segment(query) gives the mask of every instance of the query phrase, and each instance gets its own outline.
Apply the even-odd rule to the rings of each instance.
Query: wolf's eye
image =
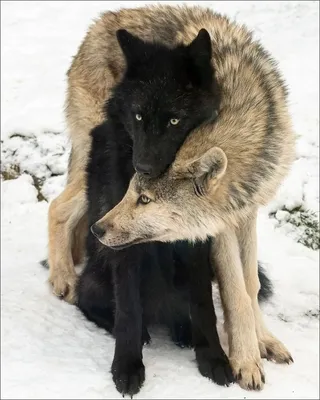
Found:
[[[137,203],[140,204],[145,204],[143,205],[150,203],[151,201],[151,199],[145,195],[141,195],[138,199]]]
[[[170,120],[170,124],[172,125],[176,125],[181,121],[179,119],[173,118],[171,119]]]
[[[136,114],[135,116],[136,120],[141,121],[142,120],[142,116],[140,114]]]

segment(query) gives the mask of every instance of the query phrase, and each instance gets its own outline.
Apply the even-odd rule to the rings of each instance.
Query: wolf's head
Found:
[[[180,240],[188,240],[205,239],[208,235],[212,235],[220,230],[223,222],[219,213],[215,213],[211,206],[212,198],[219,200],[219,187],[224,177],[227,166],[227,158],[225,154],[220,148],[214,147],[209,150],[200,158],[191,160],[183,165],[174,165],[159,178],[151,179],[141,174],[135,174],[131,181],[127,192],[121,202],[90,228],[103,244],[113,248],[123,248],[133,244],[154,241],[170,242]]]
[[[211,58],[211,40],[208,32],[202,29],[194,40],[188,46],[180,45],[170,48],[158,43],[146,42],[124,30],[117,31],[117,38],[126,60],[126,71],[122,80],[115,88],[112,99],[109,103],[108,114],[117,116],[133,140],[133,164],[137,172],[153,177],[159,176],[172,162],[176,154],[189,132],[204,122],[216,119],[219,102],[219,92],[215,81]]]

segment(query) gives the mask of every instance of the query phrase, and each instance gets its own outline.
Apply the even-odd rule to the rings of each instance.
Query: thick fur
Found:
[[[148,341],[149,335],[146,326],[152,322],[159,322],[168,325],[173,341],[183,344],[190,342],[190,328],[189,311],[192,319],[192,339],[200,372],[223,386],[233,381],[233,375],[227,358],[221,347],[216,327],[216,317],[212,302],[210,256],[210,242],[193,245],[186,243],[174,245],[158,243],[144,244],[118,251],[103,246],[90,231],[87,238],[87,252],[88,260],[78,285],[78,305],[87,317],[114,334],[116,339],[116,346],[112,369],[113,379],[118,390],[123,394],[133,395],[139,391],[145,376],[142,358],[142,344]],[[89,226],[119,202],[123,196],[134,172],[132,161],[132,141],[127,132],[119,127],[118,121],[113,118],[93,130],[93,144],[87,171],[88,183]]]
[[[156,42],[152,43],[142,41],[125,30],[117,31],[117,37],[126,59],[126,71],[122,80],[115,88],[112,93],[112,106],[108,110],[108,118],[115,107],[116,113],[121,116],[121,121],[132,139],[133,153],[133,164],[136,171],[155,177],[160,175],[173,161],[177,151],[188,134],[202,123],[216,118],[219,104],[219,91],[217,87],[211,62],[211,41],[208,32],[203,28],[190,44],[168,47]]]
[[[63,193],[51,203],[49,214],[49,254],[50,278],[54,292],[72,303],[75,299],[76,276],[73,262],[81,258],[81,245],[85,231],[83,227],[87,211],[87,201],[85,193],[85,167],[91,144],[90,131],[104,120],[104,101],[110,97],[112,89],[124,77],[126,62],[115,33],[120,29],[126,29],[143,40],[159,42],[169,47],[183,44],[187,46],[197,37],[202,28],[206,29],[211,39],[211,63],[216,85],[219,90],[219,116],[216,122],[207,122],[188,136],[179,153],[174,166],[165,177],[169,182],[161,181],[159,187],[168,188],[160,193],[167,193],[175,214],[172,219],[166,207],[162,207],[155,225],[148,223],[149,239],[153,241],[160,225],[170,228],[160,240],[176,240],[181,235],[191,240],[217,234],[230,226],[233,233],[237,225],[250,214],[253,207],[268,200],[275,191],[286,171],[292,157],[292,135],[285,102],[285,90],[273,61],[246,29],[209,10],[198,7],[182,7],[156,6],[103,14],[91,27],[74,60],[68,74],[68,90],[66,106],[67,121],[72,144],[68,183]],[[253,328],[254,324],[261,326],[258,316],[250,317],[253,313],[246,289],[252,286],[252,299],[256,299],[258,290],[257,261],[253,262],[255,251],[244,242],[246,251],[242,253],[242,258],[250,261],[250,270],[255,269],[255,275],[245,274],[249,282],[239,284],[244,275],[223,279],[223,272],[236,271],[238,248],[237,238],[232,233],[229,248],[227,237],[218,244],[226,251],[217,253],[220,283],[224,282],[228,290],[234,283],[239,292],[226,294],[223,298],[225,310],[243,304],[243,312],[226,312],[227,320],[233,320],[235,329],[230,331],[231,354],[235,371],[243,371],[240,383],[243,387],[259,387],[263,385],[257,338]],[[208,164],[212,166],[210,154],[198,166],[196,161],[214,146],[222,150],[215,153],[217,157],[209,174],[203,174]],[[212,196],[216,184],[210,185],[210,195],[206,196],[208,179],[199,179],[213,175],[218,179],[210,179],[211,183],[219,181],[219,190]],[[284,361],[288,359],[288,353],[273,347],[278,355],[282,352]],[[170,182],[180,188],[172,193]],[[178,140],[174,147],[180,146],[184,140]],[[139,224],[139,236],[143,229],[143,225]],[[227,174],[224,162],[226,158],[228,163]],[[131,226],[130,235],[137,234]],[[200,176],[193,176],[193,168]]]
[[[239,383],[246,388],[262,388],[264,381],[264,375],[260,355],[279,362],[291,362],[292,357],[282,344],[269,332],[263,323],[258,303],[259,282],[257,268],[256,222],[258,206],[265,204],[273,197],[291,165],[294,155],[294,137],[288,112],[286,88],[272,58],[258,45],[250,41],[250,35],[246,36],[247,40],[243,42],[231,42],[221,50],[219,38],[212,31],[214,71],[221,92],[219,117],[213,122],[206,122],[187,137],[169,170],[159,178],[151,179],[141,174],[135,175],[123,200],[96,224],[105,233],[99,237],[104,245],[116,247],[151,241],[203,240],[208,236],[215,236],[217,244],[213,250],[229,336],[230,357],[234,370],[239,376]],[[191,34],[183,39],[187,42],[191,39]]]
[[[210,34],[212,45],[211,67],[214,74],[211,88],[214,95],[212,117],[217,106],[221,110],[218,77],[214,66],[218,63],[221,84],[227,86],[233,83],[233,74],[237,73],[238,67],[246,55],[241,52],[247,47],[256,51],[254,59],[258,69],[266,68],[271,64],[263,51],[245,27],[236,24],[209,9],[198,7],[175,7],[163,5],[131,9],[126,9],[116,12],[105,12],[90,27],[76,55],[68,72],[68,87],[66,99],[66,120],[72,146],[69,165],[68,182],[64,191],[51,203],[49,211],[49,253],[50,279],[54,293],[72,303],[75,299],[75,287],[77,278],[74,268],[74,262],[80,262],[83,256],[87,204],[85,192],[85,170],[91,143],[90,131],[105,119],[104,105],[116,84],[120,83],[126,70],[126,60],[122,49],[119,44],[116,31],[124,29],[146,41],[160,43],[170,48],[183,44],[189,45],[204,27]],[[183,137],[179,136],[176,142],[177,147],[183,142]],[[151,153],[154,143],[145,143]],[[149,154],[146,147],[143,154]],[[209,52],[205,49],[205,59]],[[157,162],[160,166],[159,156]],[[167,159],[165,165],[171,160]],[[160,65],[164,65],[161,59]]]

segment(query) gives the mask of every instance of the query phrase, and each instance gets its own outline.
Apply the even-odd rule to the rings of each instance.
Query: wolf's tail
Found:
[[[264,302],[270,299],[270,298],[273,294],[273,286],[271,281],[267,275],[266,274],[264,269],[261,264],[261,262],[258,262],[258,275],[260,283],[260,289],[258,294],[258,298],[259,302]]]

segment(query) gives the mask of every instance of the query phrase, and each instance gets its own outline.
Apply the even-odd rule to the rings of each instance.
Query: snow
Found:
[[[1,6],[1,133],[3,142],[1,156],[2,170],[18,165],[20,176],[16,179],[1,181],[1,231],[1,345],[1,399],[122,398],[115,389],[109,372],[114,350],[114,340],[83,317],[77,309],[59,300],[52,295],[46,282],[49,274],[37,263],[47,255],[47,220],[48,202],[38,202],[38,192],[34,185],[35,179],[43,183],[42,194],[49,200],[55,197],[64,187],[69,147],[63,117],[64,96],[66,88],[65,74],[89,24],[101,11],[127,6],[138,6],[144,2],[14,2],[2,1]],[[290,89],[290,109],[297,138],[297,157],[291,172],[272,203],[260,211],[258,225],[259,258],[266,266],[275,287],[275,295],[270,303],[264,306],[267,325],[289,348],[295,360],[294,365],[284,366],[264,362],[267,378],[264,390],[260,394],[243,391],[237,384],[224,389],[200,376],[195,365],[193,351],[177,349],[161,330],[153,330],[152,343],[144,349],[144,361],[146,368],[146,381],[138,398],[319,398],[319,253],[299,244],[292,225],[288,223],[288,211],[299,207],[319,214],[319,5],[318,1],[284,2],[218,2],[199,2],[225,13],[250,27],[279,62]],[[222,343],[226,345],[226,336],[221,328]],[[276,217],[269,218],[269,212],[274,212]]]
[[[10,199],[11,204],[19,205],[23,205],[31,203],[37,203],[37,191],[33,184],[33,180],[31,176],[27,174],[23,174],[16,179],[4,181],[2,184],[2,194],[5,199]]]

